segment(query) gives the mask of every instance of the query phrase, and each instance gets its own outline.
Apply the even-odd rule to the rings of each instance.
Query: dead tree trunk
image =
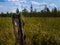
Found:
[[[23,25],[22,18],[20,14],[16,15],[17,14],[13,14],[12,19],[14,30],[15,37],[16,41],[15,40],[15,45],[24,45],[24,38]]]

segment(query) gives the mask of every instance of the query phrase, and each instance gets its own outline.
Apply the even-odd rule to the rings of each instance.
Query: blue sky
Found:
[[[30,5],[32,4],[34,9],[38,9],[36,10],[39,11],[43,9],[44,9],[45,5],[47,5],[47,6],[50,10],[54,8],[54,7],[58,7],[56,8],[60,9],[60,0],[0,0],[0,12],[8,12],[6,11],[11,12],[15,12],[16,8],[19,8],[20,12],[23,8],[27,8],[27,10],[30,10]]]

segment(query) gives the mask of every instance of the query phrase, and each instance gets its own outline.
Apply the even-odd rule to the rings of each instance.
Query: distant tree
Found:
[[[47,9],[47,12],[50,12],[49,8],[47,7],[46,11]]]
[[[55,6],[53,10],[52,8],[52,13],[53,17],[57,17],[57,12],[58,12],[56,7]]]
[[[34,10],[35,14],[37,11],[35,8]]]
[[[19,13],[19,9],[17,7],[16,12],[17,13]]]
[[[55,13],[57,12],[57,8],[55,6],[53,10],[52,8],[52,12],[56,12]]]
[[[24,16],[28,16],[28,12],[26,8],[25,7],[22,11],[22,13]]]
[[[31,3],[30,12],[33,12],[33,7]]]
[[[14,13],[10,12],[10,16],[11,15]]]
[[[25,8],[21,11],[24,12],[28,12],[26,8]]]
[[[50,16],[50,11],[48,7],[47,6],[46,4],[45,7],[41,12],[42,16],[45,17]]]
[[[1,16],[4,16],[4,14],[5,13],[1,12]]]
[[[10,13],[7,12],[6,14],[8,15]]]
[[[32,17],[33,13],[33,5],[31,3],[30,12],[29,17]]]
[[[41,10],[41,13],[45,12],[43,11],[45,10]]]
[[[2,15],[5,13],[1,12],[1,16]]]
[[[1,16],[2,15],[5,13],[1,12]]]
[[[50,12],[49,8],[48,8],[46,4],[44,10],[46,12]]]
[[[60,10],[58,10],[58,12],[57,16],[60,17]]]

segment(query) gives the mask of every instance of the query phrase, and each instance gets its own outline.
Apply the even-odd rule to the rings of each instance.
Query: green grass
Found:
[[[60,22],[60,18],[56,17],[56,18],[51,17],[53,18],[49,17],[34,17],[28,18],[30,17],[25,17],[24,20],[25,24],[25,28],[23,29],[25,29],[25,33],[27,37],[26,40],[27,40],[27,44],[33,45],[31,44],[32,42],[32,37],[37,34],[38,35],[39,35],[39,38],[43,38],[42,37],[45,35],[49,36],[47,37],[48,39],[51,35],[53,38],[56,38],[56,40],[59,40],[58,42],[60,43]],[[43,36],[40,36],[42,33]],[[37,37],[36,35],[35,37]],[[34,38],[33,37],[33,39],[34,39]]]
[[[59,32],[60,34],[59,30],[60,32],[60,18],[40,18],[42,17],[37,18],[39,17],[35,18],[37,17],[27,18],[29,17],[25,18],[24,23],[25,21],[25,32],[26,30],[28,34],[28,30],[29,32],[33,31],[32,32],[31,34],[36,31],[49,31],[49,33],[52,33],[60,35]]]
[[[25,25],[24,25],[24,31],[26,36],[26,43],[27,43],[27,45],[32,45],[35,42],[36,43],[37,42],[38,43],[39,42],[39,43],[42,43],[42,39],[44,39],[43,42],[43,43],[46,37],[47,37],[47,40],[50,39],[51,35],[53,38],[51,38],[52,41],[54,41],[52,39],[54,38],[57,41],[57,43],[60,43],[60,18],[57,17],[55,18],[52,17],[52,18],[50,17],[48,18],[48,17],[23,17],[23,19],[25,23]],[[0,17],[0,45],[13,45],[15,41],[15,37],[14,37],[14,30],[13,29],[12,19],[10,17]],[[37,45],[39,45],[39,44],[37,44]],[[45,37],[43,38],[43,37]],[[35,37],[36,37],[36,38]],[[47,41],[48,42],[48,41]],[[36,45],[36,44],[35,45]]]
[[[12,19],[8,17],[0,17],[0,45],[13,45],[15,41],[14,36],[13,30]]]

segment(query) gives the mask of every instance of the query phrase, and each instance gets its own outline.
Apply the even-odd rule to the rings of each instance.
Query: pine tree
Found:
[[[33,12],[33,7],[31,3],[31,7],[29,8],[31,8],[30,12]]]
[[[55,6],[53,10],[51,11],[56,13],[57,12],[57,8]]]

